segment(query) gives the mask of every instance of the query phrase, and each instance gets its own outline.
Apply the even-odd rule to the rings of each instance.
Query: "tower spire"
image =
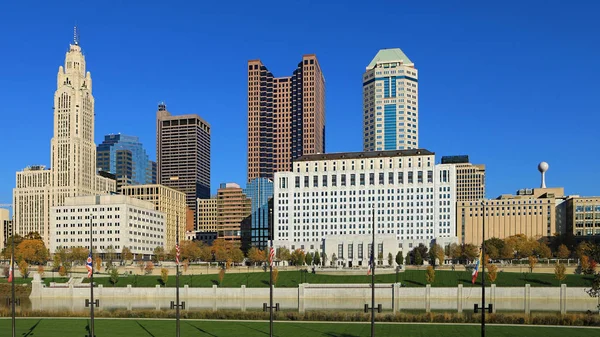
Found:
[[[74,26],[73,35],[74,33],[73,37],[74,45],[79,45],[79,31],[77,25]]]

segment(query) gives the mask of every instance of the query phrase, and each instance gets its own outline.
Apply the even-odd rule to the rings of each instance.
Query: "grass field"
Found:
[[[570,287],[590,287],[593,276],[569,274],[564,282],[560,282],[554,278],[554,274],[534,273],[499,273],[495,284],[499,287],[522,287],[529,283],[532,287],[549,286],[558,286],[563,283]],[[371,283],[371,277],[366,275],[343,275],[307,274],[301,275],[300,271],[280,271],[276,287],[296,287],[302,282],[315,284],[348,283]],[[239,287],[243,285],[250,287],[268,287],[269,272],[245,273],[234,271],[225,274],[221,287]],[[481,287],[481,275],[475,284],[471,284],[471,273],[464,271],[436,271],[433,287],[456,287],[459,283],[466,287]],[[135,287],[153,287],[158,284],[162,284],[158,275],[140,276],[130,275],[120,277],[115,287],[125,287],[129,284]],[[191,287],[211,287],[219,284],[218,274],[190,275],[183,274],[180,278],[180,286],[187,285]],[[424,287],[426,283],[425,270],[409,270],[398,274],[398,281],[407,287]],[[376,283],[396,283],[396,274],[382,274],[375,277]],[[95,276],[94,282],[109,288],[113,286],[105,273]],[[47,276],[43,279],[47,286],[51,282],[66,282],[69,278],[52,278]],[[169,275],[167,287],[175,287],[175,275]],[[31,279],[16,278],[16,284],[31,283]],[[0,283],[6,283],[6,279],[0,279]],[[84,283],[90,282],[85,278]]]
[[[95,337],[111,336],[168,337],[175,335],[175,320],[136,320],[96,319],[95,324]],[[214,337],[237,336],[251,337],[268,335],[269,329],[268,322],[228,321],[202,321],[182,320],[180,324],[181,328],[181,336],[210,336]],[[336,337],[349,337],[370,336],[370,325],[361,323],[322,323],[274,322],[274,336],[315,337],[321,336]],[[69,337],[78,337],[87,336],[89,319],[59,319],[45,318],[43,319],[18,319],[16,323],[18,336]],[[476,325],[409,324],[392,324],[376,323],[376,336],[422,336],[467,337],[480,335],[480,327]],[[569,336],[588,337],[600,335],[600,329],[556,327],[508,326],[486,326],[486,332],[488,337],[529,336],[558,337]],[[3,318],[0,322],[0,330],[9,335],[11,320]]]
[[[297,287],[301,281],[315,284],[348,283],[371,283],[371,277],[366,275],[343,275],[307,274],[301,275],[300,271],[280,271],[276,287]],[[529,283],[532,287],[543,286],[559,286],[560,282],[555,279],[553,274],[517,273],[499,273],[495,284],[500,287],[521,287]],[[241,273],[234,272],[225,274],[221,287],[239,287],[244,284],[250,287],[268,287],[269,281],[269,273]],[[437,271],[433,287],[456,287],[459,283],[466,287],[481,286],[481,275],[474,286],[471,282],[471,273],[463,271]],[[180,276],[180,286],[187,285],[193,287],[211,287],[220,283],[217,274],[202,275],[184,275]],[[128,276],[121,277],[115,286],[124,287],[128,284],[140,287],[153,287],[157,284],[161,284],[159,276]],[[408,287],[422,287],[426,286],[425,271],[409,270],[398,274],[398,281]],[[589,276],[579,275],[567,275],[567,279],[563,282],[570,287],[583,287],[590,286],[593,278]],[[376,275],[375,283],[396,283],[396,274]],[[107,277],[97,277],[94,281],[107,287],[113,286]],[[166,286],[175,287],[175,275],[170,275]],[[83,282],[89,282],[88,278]]]

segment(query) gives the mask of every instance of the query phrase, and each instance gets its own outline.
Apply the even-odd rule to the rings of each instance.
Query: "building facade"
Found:
[[[244,190],[244,194],[251,200],[251,222],[248,230],[242,230],[242,246],[248,247],[252,246],[261,249],[265,249],[268,245],[268,241],[270,238],[270,230],[272,221],[270,211],[271,210],[269,200],[273,199],[273,182],[265,178],[257,178],[250,181]]]
[[[111,134],[105,136],[103,142],[97,146],[97,166],[102,170],[115,174],[117,182],[117,192],[119,192],[121,186],[128,185],[156,184],[156,164],[150,160],[138,137],[119,134]]]
[[[587,197],[573,196],[566,199],[567,221],[567,233],[571,233],[578,238],[583,238],[595,236],[600,236],[600,197]]]
[[[199,232],[217,232],[217,218],[218,214],[217,209],[217,196],[214,196],[208,199],[197,199],[198,205],[198,217],[197,228]]]
[[[556,211],[564,198],[564,188],[536,188],[519,190],[515,195],[502,195],[495,199],[476,201],[463,201],[457,203],[457,228],[460,243],[480,245],[483,239],[482,229],[485,222],[485,240],[493,237],[501,239],[514,235],[521,234],[535,238],[549,237],[556,233],[565,233],[559,227],[560,222],[557,218]]]
[[[146,185],[124,186],[121,191],[123,195],[150,202],[154,205],[155,210],[165,214],[166,218],[165,239],[165,251],[169,251],[176,245],[176,240],[177,228],[179,228],[179,241],[185,240],[186,226],[186,197],[185,193],[179,191],[159,184],[152,185]]]
[[[244,222],[249,222],[249,218],[251,213],[251,200],[244,195],[243,190],[238,184],[232,183],[221,184],[217,192],[217,229],[218,237],[226,240],[241,241],[241,228]]]
[[[363,151],[371,151],[415,149],[419,149],[418,134],[418,121],[419,117],[418,102],[418,72],[413,62],[398,48],[380,50],[366,68],[363,79]]]
[[[105,195],[101,196],[86,196],[67,198],[63,206],[52,207],[50,212],[51,216],[51,238],[50,253],[55,253],[59,248],[90,247],[90,221],[92,228],[92,236],[94,252],[101,254],[112,252],[120,254],[124,247],[128,247],[134,255],[134,259],[138,257],[148,260],[152,256],[155,248],[165,246],[166,215],[154,209],[153,203],[121,195]]]
[[[57,78],[57,89],[54,95],[54,130],[51,142],[51,170],[45,170],[42,166],[31,167],[17,173],[16,186],[13,192],[13,199],[15,219],[15,233],[23,235],[33,231],[40,234],[48,247],[51,241],[50,234],[50,208],[63,205],[66,197],[93,195],[116,191],[116,183],[112,180],[97,175],[96,158],[96,148],[94,142],[94,98],[92,94],[92,80],[90,72],[86,70],[86,62],[77,37],[66,54],[64,65],[59,67]]]
[[[374,152],[340,153],[303,156],[294,162],[293,172],[280,172],[275,175],[274,188],[274,235],[277,245],[303,245],[309,249],[323,250],[323,241],[340,236],[353,237],[355,241],[367,240],[375,223],[376,236],[393,235],[396,240],[397,249],[407,252],[420,243],[430,246],[434,241],[444,246],[456,241],[455,225],[456,181],[455,168],[451,165],[435,164],[435,154],[423,149]]]
[[[210,197],[210,160],[211,132],[210,125],[198,115],[193,114],[174,116],[168,111],[165,104],[159,104],[157,115],[157,149],[158,183],[186,193],[186,202],[189,208],[194,211],[196,222],[197,220],[197,198],[205,199]]]
[[[10,217],[10,213],[8,209],[0,208],[0,250],[4,249],[7,246],[9,237],[13,236],[12,235],[12,221]]]
[[[471,164],[469,161],[469,157],[465,155],[459,156],[446,156],[442,157],[441,162],[443,164],[452,164],[456,166],[457,184],[457,201],[476,201],[485,199],[485,165],[481,164]]]
[[[321,68],[316,55],[303,55],[301,61],[290,77],[275,77],[260,60],[248,60],[248,181],[258,178],[272,179],[275,172],[291,170],[292,159],[305,155],[325,152],[325,82]]]

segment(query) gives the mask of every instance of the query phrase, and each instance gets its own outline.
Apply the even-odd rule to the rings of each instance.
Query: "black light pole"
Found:
[[[269,280],[270,288],[270,302],[269,307],[270,313],[269,336],[273,337],[273,271],[272,260],[269,254],[270,282]],[[269,218],[270,226],[269,230],[270,244],[270,251],[274,249],[273,244],[273,209],[269,209]]]
[[[485,242],[485,220],[486,212],[485,201],[483,201],[482,204],[483,213],[482,222],[482,263],[482,267],[481,265],[482,271],[482,314],[481,333],[481,337],[485,337],[485,314],[486,310],[485,301],[485,267],[486,263]]]
[[[372,230],[372,239],[371,256],[370,260],[371,266],[371,286],[372,290],[371,309],[371,337],[375,337],[375,285],[374,287],[375,281],[375,261],[374,257],[375,249],[375,207],[373,207]]]
[[[176,302],[171,301],[171,306],[170,304],[171,309],[176,308],[176,337],[180,337],[180,308],[185,310],[185,302],[180,303],[179,292],[179,261],[180,257],[179,236],[179,226],[178,215],[176,218],[176,247],[175,245],[176,253]]]
[[[94,330],[94,308],[95,306],[93,288],[94,284],[93,280],[93,259],[91,264],[90,279],[90,316],[90,337],[95,337]],[[90,214],[90,249],[89,256],[93,256],[93,216],[94,215]]]
[[[14,213],[13,215],[13,222],[12,227],[13,225],[12,246],[11,271],[12,275],[11,290],[11,299],[12,329],[12,337],[16,337],[16,332],[15,311],[15,276],[14,278],[15,272],[14,264],[15,252],[15,242],[14,227],[15,229],[14,222]]]

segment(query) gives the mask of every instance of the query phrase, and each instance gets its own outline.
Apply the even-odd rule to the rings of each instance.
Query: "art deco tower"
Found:
[[[75,37],[66,54],[64,66],[59,67],[57,78],[57,89],[54,96],[54,133],[51,143],[51,170],[46,170],[44,166],[31,166],[17,173],[17,183],[13,193],[15,212],[15,229],[17,234],[23,235],[36,230],[49,245],[49,211],[50,207],[63,205],[66,197],[101,194],[115,191],[116,186],[115,181],[96,175],[96,148],[94,142],[94,99],[92,95],[92,82],[90,73],[86,71],[86,64],[76,32]]]

